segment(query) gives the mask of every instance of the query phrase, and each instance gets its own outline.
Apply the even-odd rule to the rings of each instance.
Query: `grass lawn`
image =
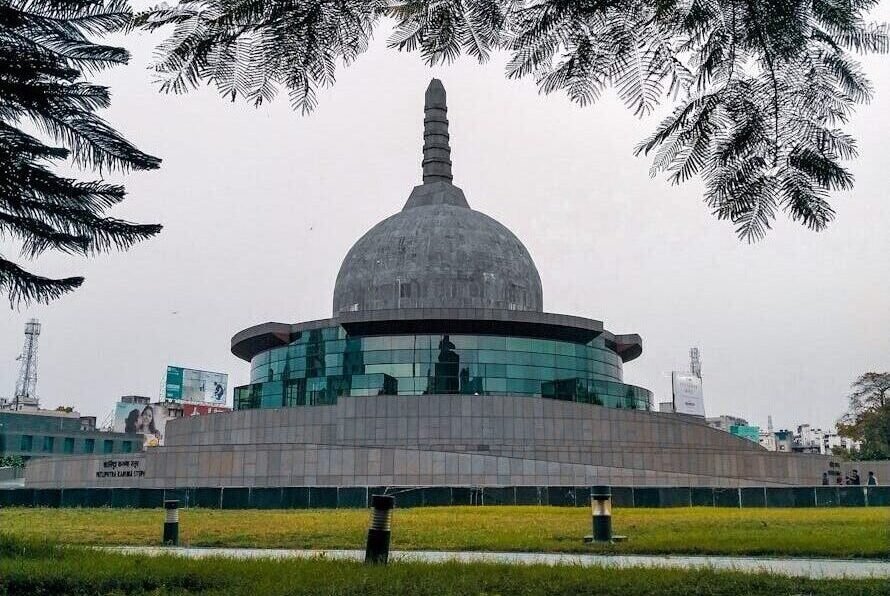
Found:
[[[421,596],[494,595],[506,596],[533,595],[571,596],[589,594],[624,596],[649,595],[685,595],[720,596],[793,594],[849,596],[887,594],[887,580],[812,580],[766,575],[702,570],[690,571],[666,569],[621,569],[444,563],[438,564],[401,563],[371,567],[353,562],[316,560],[256,561],[214,559],[190,560],[171,557],[141,557],[82,550],[78,548],[57,549],[50,545],[0,537],[0,595],[65,596],[124,595],[261,596],[296,595],[378,596],[383,594]]]
[[[629,535],[628,542],[606,546],[583,545],[582,537],[590,532],[590,514],[587,508],[524,506],[498,506],[494,507],[439,507],[406,509],[394,511],[392,548],[407,550],[425,549],[446,550],[575,552],[723,554],[890,558],[890,508],[748,509],[710,508],[645,509],[615,509],[613,520],[615,533]],[[359,509],[317,510],[228,510],[182,509],[180,537],[183,545],[303,548],[364,548],[368,511]],[[160,543],[163,519],[163,510],[0,508],[0,532],[23,539],[52,540],[67,544],[104,545],[152,545]]]

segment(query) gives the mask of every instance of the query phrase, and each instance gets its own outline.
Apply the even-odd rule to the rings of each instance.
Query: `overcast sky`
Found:
[[[707,415],[734,414],[764,426],[770,413],[778,429],[806,422],[829,427],[844,410],[849,383],[863,371],[890,370],[890,203],[887,199],[890,164],[890,69],[877,58],[865,61],[877,89],[876,101],[860,109],[850,128],[859,141],[861,157],[851,165],[857,181],[855,191],[833,196],[838,218],[823,234],[780,220],[765,240],[751,246],[737,241],[730,223],[716,221],[702,201],[699,183],[676,187],[648,176],[649,160],[632,156],[633,146],[655,126],[657,119],[638,120],[613,97],[582,110],[560,96],[539,96],[532,81],[506,81],[501,58],[481,67],[470,60],[430,70],[415,56],[386,49],[382,30],[372,48],[350,68],[340,69],[335,87],[320,94],[320,107],[309,118],[291,111],[285,95],[261,110],[221,100],[212,88],[181,96],[160,96],[147,68],[157,36],[136,33],[120,41],[134,53],[131,65],[108,72],[100,80],[113,88],[113,105],[104,116],[140,148],[164,159],[161,170],[113,178],[125,181],[130,197],[113,215],[165,227],[161,235],[129,251],[88,260],[47,256],[27,266],[46,276],[86,275],[84,287],[48,306],[25,308],[0,316],[0,396],[13,397],[25,320],[37,316],[42,323],[38,391],[43,407],[66,405],[102,418],[122,394],[158,395],[167,363],[227,372],[232,386],[248,382],[248,364],[230,355],[230,337],[242,328],[267,321],[294,322],[329,317],[336,271],[349,248],[369,227],[400,209],[420,175],[423,93],[431,75],[442,79],[448,92],[455,184],[463,188],[472,207],[502,221],[526,244],[542,276],[545,311],[602,319],[609,331],[642,335],[644,354],[625,368],[625,381],[654,390],[657,402],[670,399],[670,370],[687,370],[689,347],[701,348]],[[890,20],[890,7],[875,16]]]

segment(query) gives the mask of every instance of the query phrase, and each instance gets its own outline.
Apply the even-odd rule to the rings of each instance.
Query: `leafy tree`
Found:
[[[48,250],[89,256],[115,248],[124,249],[161,231],[160,225],[136,225],[104,214],[125,197],[124,187],[99,181],[81,181],[54,174],[48,165],[70,158],[77,167],[104,170],[144,170],[158,168],[160,160],[137,150],[95,112],[109,105],[109,89],[83,81],[84,76],[117,64],[125,64],[130,57],[124,49],[96,44],[87,35],[102,35],[128,25],[133,15],[125,0],[7,0],[0,4],[0,236],[21,241],[21,257],[31,260]],[[83,277],[52,279],[32,274],[0,254],[0,293],[6,293],[12,306],[33,302],[47,302],[81,285]],[[22,129],[26,126],[48,140],[49,144]]]
[[[705,200],[717,218],[732,221],[739,236],[750,242],[764,237],[779,211],[813,230],[822,230],[834,217],[828,192],[852,187],[853,177],[841,162],[856,155],[855,140],[842,130],[855,105],[869,101],[873,90],[852,54],[888,51],[888,27],[867,22],[866,15],[880,0],[343,0],[183,0],[174,8],[162,6],[137,15],[136,24],[152,31],[172,24],[172,33],[161,46],[156,67],[163,91],[182,93],[202,83],[214,84],[223,96],[259,105],[272,99],[281,85],[288,90],[293,107],[309,113],[317,104],[316,90],[333,84],[338,63],[350,64],[365,48],[382,15],[397,20],[388,45],[402,51],[417,51],[428,65],[452,61],[464,53],[484,63],[496,50],[509,53],[508,78],[533,77],[543,93],[563,92],[580,105],[592,104],[610,87],[637,116],[649,116],[665,98],[676,108],[635,151],[654,156],[651,174],[666,173],[674,184],[699,176],[706,184]]]
[[[863,442],[859,454],[860,459],[890,459],[890,372],[879,373],[869,372],[860,376],[852,385],[852,391],[849,396],[849,411],[843,418],[838,427],[839,434]]]

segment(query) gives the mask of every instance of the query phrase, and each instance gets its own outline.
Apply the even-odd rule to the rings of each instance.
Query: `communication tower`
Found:
[[[701,379],[701,368],[700,353],[698,347],[692,347],[689,352],[690,356],[690,372],[698,378]]]
[[[31,318],[25,325],[25,340],[22,353],[18,359],[21,363],[14,398],[14,410],[18,411],[24,407],[29,408],[37,408],[39,403],[36,392],[37,382],[38,350],[38,341],[41,329],[41,325],[37,319]]]

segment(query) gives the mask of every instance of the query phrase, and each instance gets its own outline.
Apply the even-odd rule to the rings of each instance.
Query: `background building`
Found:
[[[57,411],[38,410],[17,412],[7,411],[0,411],[0,456],[19,456],[26,460],[37,457],[85,455],[83,454],[115,454],[132,453],[142,450],[142,437],[131,433],[120,433],[99,431],[95,427],[95,417],[83,417],[77,412],[70,413]]]
[[[745,424],[743,425],[736,424],[731,426],[729,430],[730,434],[749,440],[755,443],[759,443],[760,431],[760,427]]]
[[[748,425],[748,421],[739,417],[730,415],[719,415],[721,416],[710,417],[706,418],[706,423],[711,427],[729,433],[732,426],[744,426]]]
[[[835,448],[843,449],[849,451],[857,451],[860,447],[860,443],[849,438],[839,436],[835,429],[824,430],[815,428],[808,424],[798,425],[796,431],[784,430],[774,431],[770,429],[759,432],[758,442],[761,446],[770,451],[832,455]]]

